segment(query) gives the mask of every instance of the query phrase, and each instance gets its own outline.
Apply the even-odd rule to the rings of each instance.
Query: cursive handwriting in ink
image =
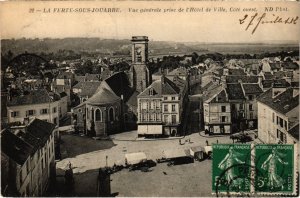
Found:
[[[244,15],[244,17],[238,20],[241,25],[245,23],[247,24],[245,31],[250,31],[251,27],[252,29],[251,35],[252,34],[254,34],[260,25],[267,24],[289,24],[296,25],[298,21],[299,17],[298,16],[292,17],[283,17],[276,15],[272,14],[271,16],[267,16],[266,12],[261,15],[260,15],[257,13],[253,14],[255,15],[249,16],[248,14]]]

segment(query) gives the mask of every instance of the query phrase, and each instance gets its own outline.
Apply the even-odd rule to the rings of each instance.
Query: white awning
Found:
[[[146,154],[142,152],[137,152],[139,153],[131,153],[125,154],[125,160],[127,163],[128,164],[132,165],[140,163],[147,160],[147,158]]]
[[[188,150],[180,149],[169,149],[171,150],[167,150],[163,151],[163,156],[167,159],[177,158],[182,157],[190,156]]]

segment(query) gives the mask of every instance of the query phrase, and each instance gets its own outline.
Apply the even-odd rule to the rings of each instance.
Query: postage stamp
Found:
[[[234,194],[235,193],[250,193],[251,171],[251,144],[213,144],[213,152],[212,175],[212,185],[213,193],[219,194],[228,193]]]
[[[261,193],[266,194],[293,194],[295,188],[294,161],[294,145],[256,145],[255,148],[255,192],[259,194]]]

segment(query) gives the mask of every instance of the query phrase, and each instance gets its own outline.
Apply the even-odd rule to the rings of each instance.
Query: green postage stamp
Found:
[[[254,195],[296,195],[296,185],[297,177],[296,173],[297,163],[297,157],[294,145],[262,144],[213,144],[213,151],[212,174],[212,190],[213,194],[237,194],[241,195],[245,194]]]
[[[213,174],[212,180],[213,192],[217,193],[222,193],[227,192],[225,193],[244,192],[250,192],[251,172],[250,173],[251,161],[251,144],[213,144],[213,164],[212,168],[213,168],[212,174]]]
[[[294,181],[295,177],[294,172],[294,145],[255,145],[255,169],[256,167],[255,176],[255,192],[258,193],[265,193],[265,192],[273,194],[292,194],[294,190]]]

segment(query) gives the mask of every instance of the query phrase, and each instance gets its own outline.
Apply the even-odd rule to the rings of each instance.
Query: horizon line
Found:
[[[275,40],[255,41],[230,41],[232,42],[226,41],[184,41],[164,40],[155,40],[150,38],[149,41],[152,42],[166,42],[185,43],[192,43],[211,44],[298,44],[300,47],[300,41],[296,40]],[[1,41],[6,40],[18,40],[23,39],[34,40],[39,39],[37,40],[52,39],[90,39],[109,40],[130,40],[131,38],[132,37],[126,38],[116,38],[112,37],[110,38],[93,36],[89,37],[74,36],[71,36],[67,37],[21,37],[5,38],[1,38]]]

